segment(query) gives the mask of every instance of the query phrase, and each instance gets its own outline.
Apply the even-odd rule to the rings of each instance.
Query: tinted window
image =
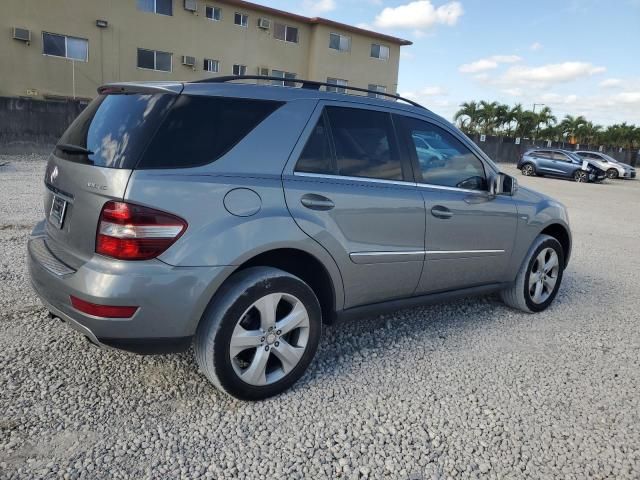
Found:
[[[73,161],[90,163],[100,167],[117,168],[133,168],[143,150],[171,105],[172,95],[110,95],[98,97],[80,114],[59,140],[59,144],[69,144],[88,149],[93,153],[88,155],[72,154],[56,148],[56,154],[61,158]]]
[[[173,0],[156,0],[156,13],[161,14],[172,16],[172,6]]]
[[[50,34],[45,32],[43,35],[43,53],[47,55],[57,56],[62,57],[66,57],[66,44],[65,37],[61,35]]]
[[[177,99],[145,153],[138,168],[152,169],[157,168],[183,168],[206,164],[216,160],[226,153],[248,134],[269,115],[282,104],[278,102],[216,97],[201,97],[181,95]]]
[[[530,154],[536,157],[543,158],[552,158],[552,152],[546,151],[534,151]]]
[[[571,160],[568,156],[560,152],[553,152],[552,157],[554,160],[566,162],[570,162]]]
[[[402,123],[409,132],[408,138],[411,138],[419,166],[419,171],[422,177],[422,182],[435,185],[476,190],[487,190],[487,184],[485,171],[483,163],[460,141],[451,134],[443,129],[427,122],[410,118],[403,118]]]
[[[401,165],[394,139],[394,133],[390,115],[386,113],[352,108],[327,107],[326,111],[330,124],[335,149],[338,175],[393,180],[403,180]]]
[[[141,68],[151,69],[155,69],[155,52],[150,50],[138,49],[137,52],[137,66]]]
[[[324,116],[322,116],[313,131],[297,163],[295,170],[299,172],[330,174],[334,174],[335,170],[331,151],[329,133],[326,124]]]

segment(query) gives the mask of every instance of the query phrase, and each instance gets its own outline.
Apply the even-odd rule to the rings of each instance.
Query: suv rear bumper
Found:
[[[157,260],[138,262],[126,262],[109,259],[96,255],[77,270],[72,269],[60,262],[46,247],[44,230],[42,222],[35,227],[28,242],[28,264],[31,281],[36,292],[53,315],[62,319],[98,346],[110,345],[134,351],[146,350],[142,347],[128,348],[122,346],[140,343],[170,344],[183,343],[194,334],[200,319],[209,301],[232,267],[174,267]],[[70,295],[95,304],[139,307],[133,317],[126,319],[114,319],[95,317],[76,310],[71,304]]]

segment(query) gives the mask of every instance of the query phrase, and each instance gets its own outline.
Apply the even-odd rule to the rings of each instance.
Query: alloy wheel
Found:
[[[528,176],[532,176],[534,172],[534,169],[532,165],[525,165],[522,169],[522,171],[523,175]]]
[[[607,177],[610,179],[615,179],[618,177],[618,173],[615,169],[611,169],[607,171]]]
[[[239,319],[232,334],[229,353],[233,369],[241,380],[250,385],[261,386],[273,384],[286,376],[297,366],[306,350],[309,339],[310,320],[307,310],[302,302],[293,295],[282,293],[273,293],[260,298],[249,307]]]
[[[541,304],[548,300],[555,288],[560,270],[559,258],[556,252],[553,248],[544,248],[537,256],[532,266],[529,276],[529,281],[528,285],[530,298],[535,304]]]
[[[582,170],[578,170],[575,174],[574,177],[576,182],[583,183],[587,182],[588,179],[587,172],[586,172]]]

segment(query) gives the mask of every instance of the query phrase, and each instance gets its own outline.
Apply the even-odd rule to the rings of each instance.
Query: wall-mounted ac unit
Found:
[[[22,28],[17,27],[13,27],[13,39],[29,43],[31,42],[31,34],[30,30]]]
[[[182,65],[188,66],[190,67],[194,67],[196,63],[196,58],[192,56],[182,56]]]
[[[198,6],[197,0],[184,0],[184,9],[191,12],[197,12]]]
[[[269,76],[269,68],[267,67],[258,67],[258,75],[263,76]]]
[[[259,18],[258,21],[258,26],[259,28],[267,30],[270,29],[271,25],[271,20],[266,18]]]

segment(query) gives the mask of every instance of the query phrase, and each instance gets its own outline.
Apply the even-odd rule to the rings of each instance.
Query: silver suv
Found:
[[[237,398],[257,401],[288,389],[306,371],[318,347],[323,323],[462,296],[500,292],[507,305],[528,312],[543,312],[556,297],[572,248],[567,210],[557,201],[521,187],[500,169],[472,142],[448,122],[416,104],[387,94],[394,101],[322,91],[326,84],[295,80],[305,88],[286,88],[245,83],[254,77],[223,77],[198,83],[134,83],[107,85],[64,134],[48,162],[45,179],[45,219],[36,226],[27,245],[32,283],[48,309],[96,344],[147,354],[186,350],[193,344],[198,365],[215,387]],[[429,149],[419,139],[431,139]]]

